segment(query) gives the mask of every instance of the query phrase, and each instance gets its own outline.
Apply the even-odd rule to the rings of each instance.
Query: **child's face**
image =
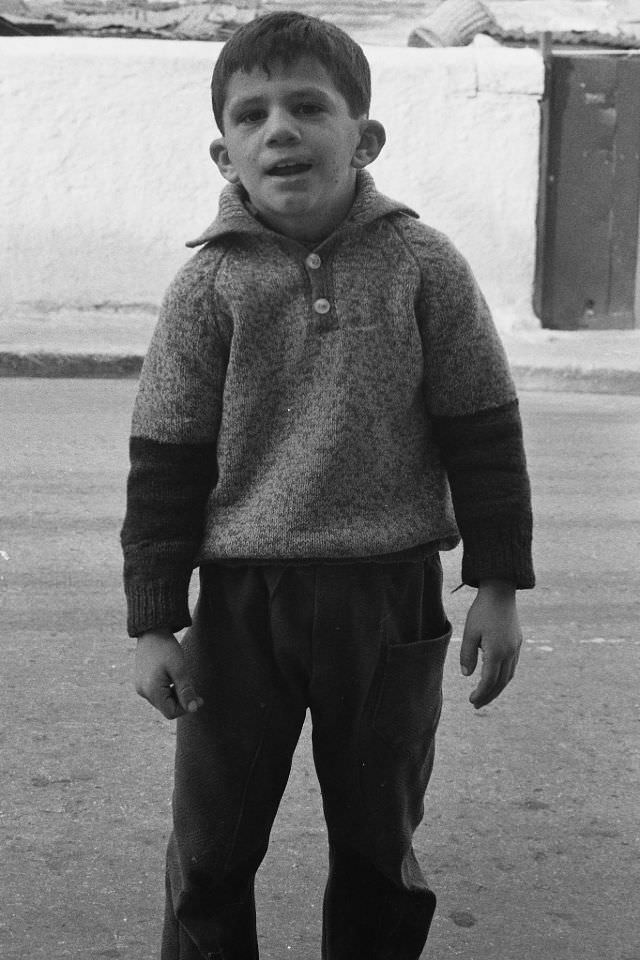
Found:
[[[268,74],[259,67],[248,73],[237,71],[229,81],[223,113],[224,137],[212,144],[212,155],[224,177],[231,182],[241,182],[261,218],[273,229],[299,240],[317,241],[329,235],[347,215],[354,199],[356,170],[375,159],[384,142],[384,131],[380,125],[364,117],[352,118],[347,103],[322,65],[314,57],[304,57],[289,66],[274,62]]]

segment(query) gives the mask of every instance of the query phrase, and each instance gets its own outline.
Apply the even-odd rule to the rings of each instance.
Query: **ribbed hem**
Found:
[[[528,589],[534,587],[535,583],[531,546],[532,542],[530,530],[504,530],[489,528],[482,531],[477,531],[472,538],[465,538],[462,566],[462,582],[476,588],[480,582],[487,579],[502,579],[514,583],[517,589]]]
[[[192,624],[188,603],[189,581],[180,580],[176,581],[157,580],[143,583],[131,582],[125,585],[128,612],[127,630],[130,637],[138,637],[145,631],[167,626],[174,632]]]

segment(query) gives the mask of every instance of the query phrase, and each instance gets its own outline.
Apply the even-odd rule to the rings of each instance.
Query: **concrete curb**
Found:
[[[640,396],[640,371],[602,368],[592,369],[584,369],[573,367],[540,367],[512,365],[511,369],[518,391],[563,392],[635,395]]]
[[[49,378],[81,378],[110,379],[133,378],[138,376],[143,362],[143,355],[118,355],[86,353],[68,354],[45,352],[24,353],[14,352],[0,352],[0,377]]]
[[[112,379],[135,378],[139,375],[143,360],[142,354],[61,353],[47,352],[12,352],[0,351],[0,377],[27,378],[79,378]],[[564,366],[538,366],[513,364],[512,370],[518,391],[560,392],[584,392],[605,394],[640,395],[640,371],[603,368],[592,369]]]

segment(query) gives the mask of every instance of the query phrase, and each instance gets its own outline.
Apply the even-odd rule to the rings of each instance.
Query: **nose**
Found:
[[[266,123],[265,136],[267,144],[274,145],[295,142],[299,141],[300,136],[295,119],[287,109],[277,109],[270,112]]]

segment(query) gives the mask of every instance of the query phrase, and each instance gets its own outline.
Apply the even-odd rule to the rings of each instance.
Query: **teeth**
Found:
[[[278,172],[286,172],[291,169],[294,172],[308,170],[311,166],[311,162],[299,161],[291,160],[293,161],[282,161],[275,164],[270,168],[269,172],[273,173]]]

